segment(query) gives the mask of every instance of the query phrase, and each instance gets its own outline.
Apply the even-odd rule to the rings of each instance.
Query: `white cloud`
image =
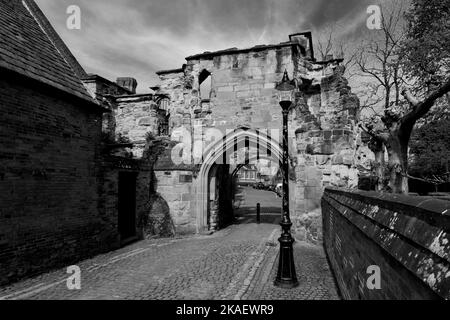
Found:
[[[97,73],[112,80],[119,76],[133,76],[139,81],[138,91],[144,92],[158,80],[154,73],[158,70],[179,67],[185,62],[184,58],[190,55],[206,51],[211,51],[234,47],[243,47],[287,41],[290,33],[305,31],[304,28],[320,30],[325,15],[329,20],[333,20],[333,13],[337,12],[334,18],[346,26],[346,33],[350,33],[359,23],[360,19],[329,7],[336,4],[335,0],[328,1],[288,0],[157,0],[132,0],[128,1],[114,0],[36,0],[65,42],[88,72]],[[66,7],[73,4],[79,5],[82,11],[82,30],[66,30]],[[340,1],[338,7],[352,6],[350,13],[354,10],[355,0]]]

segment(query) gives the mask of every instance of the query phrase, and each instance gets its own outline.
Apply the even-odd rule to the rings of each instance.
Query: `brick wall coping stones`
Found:
[[[333,207],[346,219],[376,243],[390,255],[442,298],[450,300],[450,202],[429,197],[403,195],[334,188],[326,188],[324,193],[323,200]]]

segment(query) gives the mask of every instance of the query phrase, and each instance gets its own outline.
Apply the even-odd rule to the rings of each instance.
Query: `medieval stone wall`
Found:
[[[291,213],[298,238],[316,242],[321,242],[320,200],[325,186],[356,186],[358,178],[356,155],[358,148],[356,124],[358,116],[359,101],[349,88],[340,59],[317,63],[312,57],[312,52],[307,39],[291,37],[292,42],[268,46],[257,46],[249,49],[239,50],[234,48],[214,53],[207,52],[186,58],[187,62],[181,69],[159,71],[160,83],[156,88],[156,95],[168,96],[169,131],[171,140],[178,146],[175,152],[167,151],[166,155],[179,158],[164,168],[177,171],[180,165],[194,171],[199,169],[209,145],[238,128],[268,132],[276,143],[280,143],[281,127],[281,109],[278,104],[278,93],[275,89],[276,83],[280,81],[285,70],[297,81],[298,87],[293,108],[289,116],[289,143],[292,172],[290,185]],[[152,108],[148,101],[132,101],[139,98],[128,97],[117,99],[116,132],[122,134],[138,145],[147,132],[155,133],[158,122],[157,108]],[[174,221],[182,221],[181,225],[186,225],[186,217],[191,217],[190,225],[198,224],[199,218],[195,219],[198,197],[192,197],[191,203],[175,207],[171,213]],[[163,198],[171,198],[171,191],[168,186],[157,190]],[[204,92],[203,81],[210,81],[209,92]],[[198,185],[199,181],[194,177],[190,185]],[[163,174],[157,174],[158,179],[167,179]],[[271,160],[276,160],[276,155],[271,155]],[[136,146],[134,152],[140,154]],[[181,187],[179,193],[185,192]],[[176,183],[173,188],[178,189]]]
[[[285,69],[292,73],[293,67],[291,56],[292,52],[289,45],[271,50],[263,50],[255,52],[230,53],[211,57],[209,56],[189,59],[182,71],[178,70],[172,73],[160,73],[161,84],[158,93],[170,96],[170,127],[174,130],[181,127],[191,130],[195,125],[201,125],[204,131],[212,127],[225,134],[227,129],[232,130],[241,126],[247,126],[254,129],[281,129],[281,110],[278,105],[277,94],[275,90],[275,83],[280,80]],[[202,101],[199,82],[200,76],[205,71],[211,74],[211,88],[209,101]],[[290,135],[293,136],[294,129]],[[176,133],[171,136],[176,137]]]
[[[169,211],[171,223],[176,227],[176,234],[194,233],[197,232],[197,227],[195,207],[195,198],[192,183],[192,171],[170,170],[171,171],[165,170],[166,171],[157,170],[155,172],[156,182],[156,190],[162,197],[167,204]],[[160,228],[167,228],[163,224]],[[153,216],[149,219],[156,219]]]
[[[110,81],[97,75],[91,74],[86,77],[82,80],[85,87],[92,96],[94,98],[100,101],[102,101],[106,96],[110,95],[119,96],[128,94],[132,93],[127,89],[122,87],[117,84]]]
[[[161,81],[157,93],[168,96],[170,100],[169,109],[170,114],[169,125],[172,140],[186,144],[183,152],[193,153],[193,159],[189,157],[182,159],[184,165],[195,169],[194,164],[200,164],[194,156],[202,155],[212,140],[206,138],[208,130],[212,130],[215,137],[224,136],[230,131],[242,126],[266,131],[274,128],[278,134],[281,127],[281,110],[279,106],[275,84],[282,76],[285,69],[293,71],[290,46],[281,46],[271,50],[262,50],[210,57],[189,58],[186,65],[181,69],[159,73]],[[181,195],[186,191],[175,181],[167,182],[168,178],[157,165],[156,172],[158,183],[158,191],[168,202],[176,229],[186,230],[186,224],[198,230],[198,194],[192,194],[190,203],[183,203],[181,207],[175,202],[171,204],[173,195]],[[224,203],[231,203],[232,195],[223,192],[222,197],[215,199],[215,195],[210,197],[208,223],[210,229],[229,223],[230,219],[224,217],[231,215],[231,208],[224,209]],[[201,89],[200,83],[204,73],[210,74],[210,78],[203,81],[211,81],[210,92],[206,94],[210,99],[201,99],[205,94]],[[203,144],[202,148],[193,152],[189,148],[199,140]],[[191,193],[200,192],[193,187],[198,182],[195,176],[190,184]],[[172,163],[172,167],[165,165],[166,169],[176,169],[178,164]],[[278,142],[279,136],[274,136],[274,140]],[[219,211],[228,211],[225,213],[219,215]],[[295,130],[290,130],[293,138]],[[172,175],[176,175],[176,171],[171,170]],[[172,153],[168,152],[168,158]]]
[[[183,141],[183,134],[176,135],[177,129],[183,128],[182,132],[201,132],[203,141],[205,132],[211,128],[217,129],[224,135],[231,129],[242,127],[263,130],[281,130],[281,110],[278,105],[277,93],[275,87],[280,80],[285,69],[297,79],[299,83],[306,84],[297,95],[295,105],[289,117],[290,154],[295,168],[295,181],[291,181],[291,212],[299,238],[315,242],[321,240],[320,200],[324,186],[356,186],[358,177],[355,161],[355,153],[357,149],[356,130],[359,102],[351,90],[343,75],[343,69],[336,60],[325,63],[316,63],[291,46],[280,46],[273,48],[264,48],[235,53],[231,52],[223,52],[219,55],[204,54],[189,58],[183,69],[160,74],[161,84],[159,93],[170,96],[172,139]],[[200,79],[205,70],[211,75],[211,85],[210,100],[206,103],[200,99]],[[208,140],[204,146],[206,150]]]
[[[134,96],[125,96],[115,99],[113,110],[115,121],[115,127],[116,137],[119,133],[123,137],[125,137],[134,144],[133,152],[133,156],[137,158],[142,157],[147,136],[149,134],[157,137],[159,125],[163,116],[158,109],[157,105],[153,100],[153,95]]]
[[[308,75],[310,84],[306,89],[302,100],[297,110],[296,122],[297,162],[296,170],[297,178],[295,189],[295,206],[297,218],[294,222],[298,238],[314,242],[320,242],[322,230],[320,215],[320,200],[325,186],[349,187],[357,187],[358,181],[358,174],[357,163],[361,162],[355,157],[360,144],[356,143],[359,102],[356,96],[352,94],[347,81],[343,75],[343,67],[331,62],[322,66],[319,71],[313,71]],[[309,67],[314,70],[318,67]]]

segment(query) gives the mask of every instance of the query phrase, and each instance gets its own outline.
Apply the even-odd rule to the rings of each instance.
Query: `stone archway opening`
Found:
[[[234,218],[234,209],[233,205],[234,189],[234,184],[233,177],[230,173],[230,165],[222,164],[214,164],[208,175],[209,184],[208,182],[207,213],[207,226],[208,230],[215,231],[223,228],[232,223]]]
[[[276,185],[281,184],[282,176],[279,170],[279,161],[266,158],[259,159],[250,159],[248,164],[243,165],[234,172],[236,186],[233,211],[234,215],[235,223],[243,224],[252,223],[273,224],[279,225],[281,215],[281,209],[282,205],[281,190],[277,190]]]
[[[204,230],[215,231],[225,227],[236,221],[236,203],[235,198],[239,187],[237,183],[238,174],[241,169],[247,165],[264,160],[274,163],[278,166],[281,156],[281,148],[278,142],[278,137],[272,137],[265,132],[258,131],[246,128],[242,129],[237,129],[227,135],[207,148],[203,162],[200,170],[198,179],[199,185],[199,193],[197,216],[199,229]],[[277,194],[273,191],[267,191],[275,200]],[[256,201],[253,210],[256,219]],[[271,210],[276,212],[276,208]],[[254,186],[246,186],[251,188]]]

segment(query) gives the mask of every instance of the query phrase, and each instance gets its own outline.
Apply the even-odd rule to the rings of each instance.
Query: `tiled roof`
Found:
[[[32,0],[0,0],[0,66],[52,86],[90,102],[95,103],[84,86],[79,76],[84,71],[58,36],[37,6]]]

